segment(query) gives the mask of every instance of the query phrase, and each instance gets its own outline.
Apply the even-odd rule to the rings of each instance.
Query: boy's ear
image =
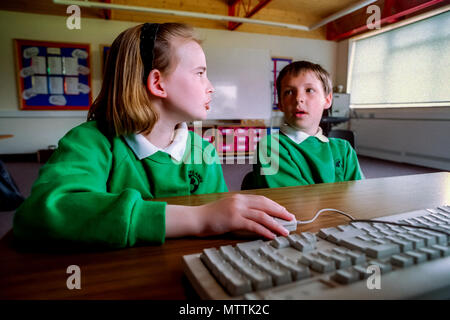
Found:
[[[150,72],[147,79],[147,87],[151,94],[158,97],[163,98],[167,97],[167,93],[164,87],[163,79],[162,75],[160,71],[156,69],[154,69],[150,71]]]
[[[281,110],[283,112],[284,112],[284,108],[282,104],[281,99],[278,97],[277,96],[278,100],[278,105],[277,105],[280,111]]]
[[[331,106],[332,105],[333,93],[331,92],[325,99],[325,104],[324,109],[329,109]]]

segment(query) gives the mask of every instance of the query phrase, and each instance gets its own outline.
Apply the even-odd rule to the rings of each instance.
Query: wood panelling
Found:
[[[65,16],[69,16],[66,12],[67,6],[59,5],[54,4],[52,0],[13,0],[15,1],[2,0],[0,3],[0,10],[24,12],[40,14],[54,15]],[[104,18],[103,11],[100,9],[82,8],[82,17],[93,18]]]
[[[253,19],[272,21],[309,26],[338,11],[358,2],[358,0],[273,0],[254,15]],[[228,0],[110,0],[111,3],[116,4],[186,11],[222,15],[228,15]],[[227,30],[227,22],[223,21],[184,17],[162,14],[149,14],[135,11],[111,10],[110,18],[114,20],[140,22],[185,22],[199,28],[205,28]],[[54,4],[51,0],[17,0],[13,1],[0,1],[0,10],[5,10],[67,16],[66,6]],[[309,32],[277,27],[244,23],[235,30],[229,32],[245,32],[287,36],[318,39],[326,39],[325,27]],[[81,7],[82,17],[105,19],[105,10]],[[257,3],[257,0],[252,0],[252,7]],[[91,0],[96,3],[102,0]],[[245,14],[241,9],[240,16]],[[248,5],[249,0],[243,0]]]

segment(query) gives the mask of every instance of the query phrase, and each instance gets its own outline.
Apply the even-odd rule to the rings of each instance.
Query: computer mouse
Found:
[[[286,229],[290,232],[295,231],[297,228],[297,221],[294,217],[294,219],[290,221],[279,218],[274,217],[273,219],[280,224]]]

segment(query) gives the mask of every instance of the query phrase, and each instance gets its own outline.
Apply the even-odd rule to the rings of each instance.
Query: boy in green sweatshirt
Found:
[[[284,113],[284,121],[279,133],[266,136],[258,145],[256,154],[257,160],[245,189],[283,187],[364,179],[359,165],[356,152],[346,140],[334,138],[328,138],[323,134],[319,124],[324,110],[330,108],[332,101],[332,86],[329,73],[319,65],[304,61],[298,61],[290,64],[281,71],[277,80],[277,86],[279,107]]]

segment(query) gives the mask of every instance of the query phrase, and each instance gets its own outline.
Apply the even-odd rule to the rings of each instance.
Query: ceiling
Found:
[[[254,19],[280,22],[297,25],[310,26],[335,13],[361,1],[359,0],[272,0],[250,18]],[[131,11],[96,9],[81,7],[81,17],[139,22],[184,22],[200,28],[220,29],[227,30],[228,22],[213,20]],[[90,0],[94,2],[104,2],[116,4],[195,12],[220,15],[228,15],[229,6],[228,2],[234,0]],[[6,10],[44,14],[67,16],[65,5],[54,4],[51,0],[14,0],[12,1],[0,1],[0,10]],[[327,39],[327,34],[326,26],[310,31],[305,31],[247,23],[243,23],[234,32],[247,32],[317,39]],[[237,15],[243,17],[245,13],[244,6],[250,9],[263,0],[240,0],[241,5],[236,5],[236,11],[239,10]],[[374,3],[383,7],[385,2],[405,2],[401,0],[396,1],[390,0],[380,0]],[[359,9],[359,15],[366,14],[364,9]],[[423,0],[407,0],[411,2],[428,2]],[[346,17],[356,17],[358,11]]]

